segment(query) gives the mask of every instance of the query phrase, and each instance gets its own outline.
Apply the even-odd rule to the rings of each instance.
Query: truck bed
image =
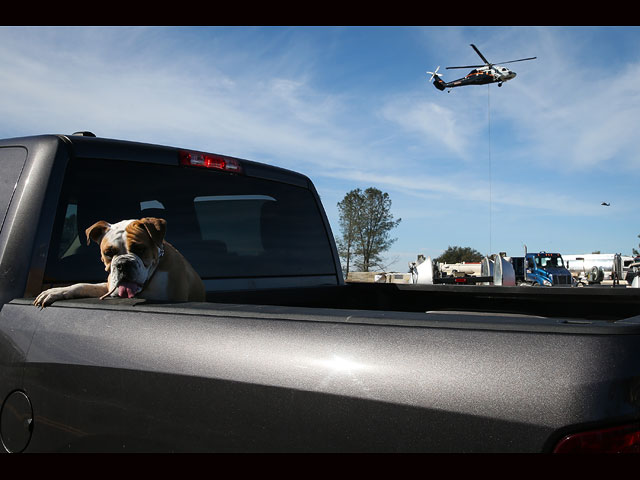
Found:
[[[490,313],[520,314],[570,319],[614,321],[640,315],[640,292],[636,289],[617,287],[552,288],[536,287],[513,287],[478,285],[422,285],[355,283],[338,286],[257,290],[237,292],[209,292],[206,300],[214,302],[299,306],[319,308],[357,309],[402,312],[454,311],[470,311]]]
[[[4,306],[0,323],[11,334],[25,359],[22,374],[32,402],[39,405],[29,451],[64,450],[113,450],[116,441],[128,450],[245,451],[395,451],[466,452],[550,451],[562,436],[604,419],[616,423],[632,418],[637,409],[639,351],[632,347],[640,342],[640,319],[587,323],[534,316],[443,311],[426,313],[221,303],[163,304],[131,299],[101,300],[65,300],[43,310],[36,309],[26,300],[15,300]],[[172,439],[171,444],[154,444],[154,439]]]

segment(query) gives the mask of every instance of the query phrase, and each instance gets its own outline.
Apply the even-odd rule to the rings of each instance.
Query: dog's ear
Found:
[[[166,232],[166,227],[167,223],[165,219],[150,217],[140,219],[140,222],[144,227],[147,231],[153,241],[158,247],[162,247],[162,245]]]
[[[87,244],[88,246],[92,240],[98,244],[99,244],[106,232],[112,226],[107,222],[102,220],[97,222],[87,229],[86,228]]]

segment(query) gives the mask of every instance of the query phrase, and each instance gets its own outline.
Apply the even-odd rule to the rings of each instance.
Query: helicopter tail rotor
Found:
[[[434,78],[435,77],[441,77],[442,75],[438,73],[440,66],[438,66],[435,70],[434,72],[427,71],[426,73],[429,74],[431,74],[431,76],[429,80],[431,82]]]

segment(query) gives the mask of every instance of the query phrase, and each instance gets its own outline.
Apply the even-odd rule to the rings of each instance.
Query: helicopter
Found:
[[[456,87],[468,85],[481,85],[493,83],[497,83],[500,88],[504,82],[512,79],[516,76],[515,72],[500,65],[490,63],[482,54],[474,44],[469,44],[480,57],[484,61],[484,65],[457,66],[453,67],[445,67],[451,69],[474,68],[465,77],[449,82],[445,82],[440,78],[442,75],[438,73],[440,66],[438,66],[434,72],[425,72],[432,75],[429,81],[433,81],[434,86],[440,90],[450,89]],[[511,61],[501,62],[503,64],[535,59],[538,57],[530,57]]]

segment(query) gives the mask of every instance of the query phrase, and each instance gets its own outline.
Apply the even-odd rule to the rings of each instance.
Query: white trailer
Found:
[[[634,257],[617,254],[585,254],[563,255],[566,265],[574,278],[579,281],[587,283],[599,283],[605,280],[611,280],[616,281],[625,280],[629,267],[634,261]]]

